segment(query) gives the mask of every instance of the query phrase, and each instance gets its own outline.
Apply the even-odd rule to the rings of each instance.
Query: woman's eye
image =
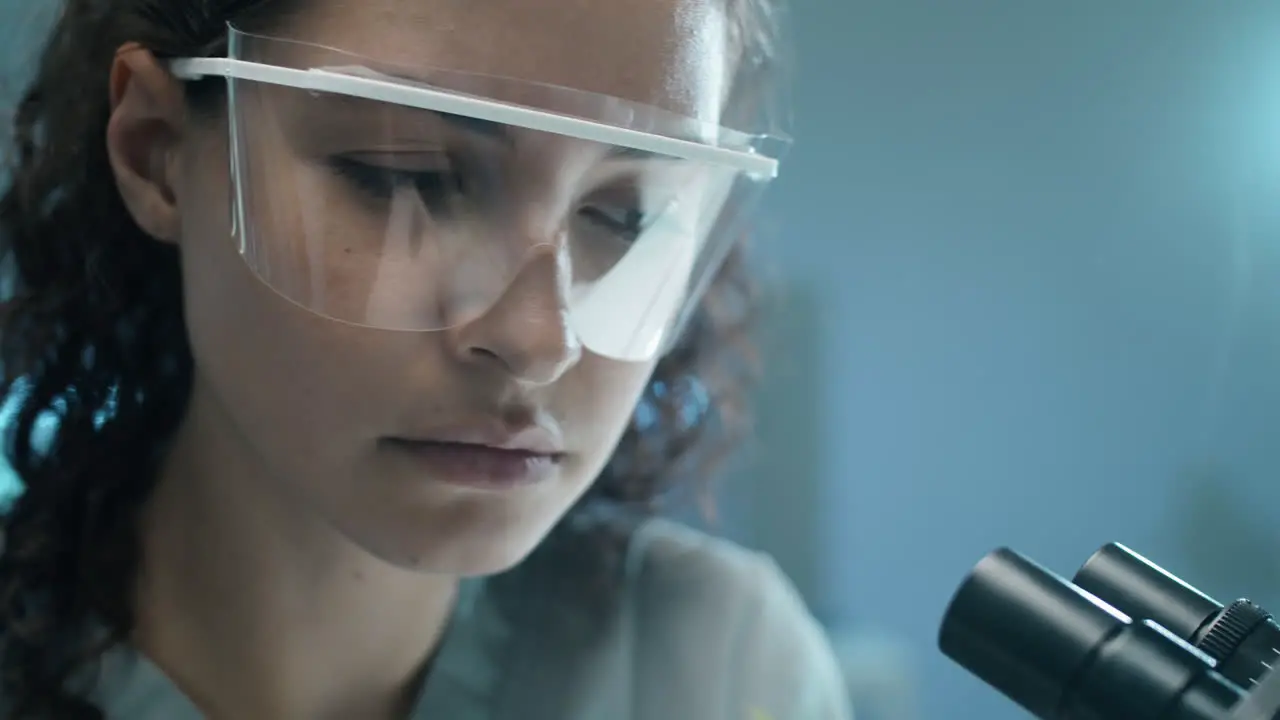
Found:
[[[445,200],[462,192],[460,177],[452,171],[435,169],[409,169],[377,165],[345,156],[330,158],[329,163],[338,175],[361,191],[378,200],[390,200],[396,191],[413,188],[430,207],[442,204]]]
[[[634,240],[644,228],[645,217],[643,212],[633,208],[598,205],[591,205],[583,208],[580,212],[585,217],[609,231],[617,234],[629,240]]]

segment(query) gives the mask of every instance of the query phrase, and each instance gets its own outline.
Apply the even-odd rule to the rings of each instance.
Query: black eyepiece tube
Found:
[[[1244,695],[1242,691],[1213,671],[1211,660],[1154,623],[1134,623],[1122,613],[1012,550],[1000,549],[983,558],[960,587],[945,613],[938,642],[943,653],[1042,720],[1223,720]]]
[[[1153,620],[1215,660],[1217,671],[1238,686],[1249,689],[1280,662],[1280,627],[1266,610],[1245,599],[1237,600],[1225,606],[1174,576],[1125,546],[1113,542],[1100,549],[1076,573],[1073,583],[1133,618]]]
[[[1194,644],[1206,625],[1223,609],[1222,605],[1120,543],[1110,543],[1097,551],[1077,572],[1071,582],[1131,617],[1153,620],[1178,636]]]

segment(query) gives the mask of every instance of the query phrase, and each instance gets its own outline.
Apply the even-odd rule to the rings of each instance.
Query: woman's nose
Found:
[[[536,385],[552,384],[580,359],[582,350],[580,341],[569,325],[568,295],[571,281],[569,264],[564,249],[550,243],[535,248],[496,302],[482,315],[448,331],[453,352],[466,362],[494,365],[520,382]]]

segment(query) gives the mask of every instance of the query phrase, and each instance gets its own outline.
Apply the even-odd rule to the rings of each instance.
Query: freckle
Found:
[[[357,569],[352,571],[352,579],[356,581],[363,581],[365,578],[364,571]]]

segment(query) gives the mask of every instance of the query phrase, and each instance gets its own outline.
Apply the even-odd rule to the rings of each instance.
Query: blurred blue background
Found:
[[[723,532],[776,554],[839,644],[864,720],[964,719],[1011,720],[1025,715],[941,657],[934,647],[938,623],[949,596],[973,564],[992,548],[1011,544],[1067,576],[1105,541],[1121,540],[1222,599],[1246,595],[1279,607],[1280,482],[1280,76],[1280,4],[1258,0],[1082,0],[1057,4],[1003,1],[809,0],[793,10],[799,64],[795,96],[797,144],[772,199],[759,253],[781,299],[767,334],[768,381],[761,397],[760,442],[725,488]],[[9,37],[33,39],[30,0],[0,0],[0,26]],[[0,43],[0,63],[19,63],[29,48]]]

